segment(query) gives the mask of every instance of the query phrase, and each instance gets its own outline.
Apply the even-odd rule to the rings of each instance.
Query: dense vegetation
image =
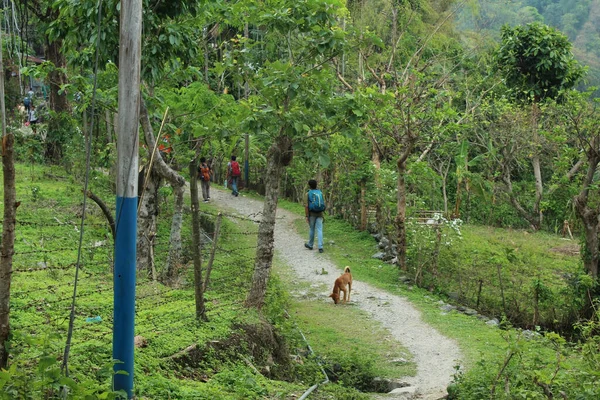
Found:
[[[140,173],[137,264],[141,274],[155,275],[170,294],[193,257],[186,235],[183,186],[200,155],[210,159],[216,182],[223,183],[227,159],[233,154],[248,165],[246,185],[265,196],[265,209],[254,245],[256,256],[247,273],[250,286],[238,300],[259,315],[265,315],[282,300],[267,291],[273,259],[272,241],[278,197],[301,201],[309,178],[315,177],[326,194],[329,214],[360,230],[376,234],[394,279],[406,276],[419,286],[520,327],[560,332],[577,342],[594,363],[595,306],[600,255],[598,177],[596,172],[600,159],[600,126],[592,93],[579,90],[587,75],[570,50],[594,47],[593,20],[599,2],[542,2],[482,3],[473,19],[466,18],[469,9],[450,2],[372,0],[343,2],[335,0],[232,2],[173,1],[169,3],[145,1],[142,66]],[[16,160],[31,167],[30,179],[40,179],[33,166],[43,164],[69,174],[74,183],[82,184],[87,175],[106,184],[92,190],[107,202],[115,193],[111,182],[115,181],[116,129],[117,112],[119,1],[89,2],[16,1],[3,24],[6,130],[14,136]],[[40,122],[27,127],[19,106],[28,83],[35,82]],[[556,392],[576,379],[570,374],[557,384],[556,374],[543,378],[506,375],[508,381],[526,380],[536,390]],[[459,384],[476,399],[471,385],[496,388],[499,375],[479,375],[480,383],[461,376]],[[531,245],[528,235],[535,233],[559,253],[576,253],[582,257],[544,255]],[[109,252],[90,247],[88,255],[100,264],[91,274],[107,273],[112,260]],[[18,188],[17,197],[45,198],[47,190],[34,183]],[[72,235],[55,231],[48,236],[58,252]],[[50,256],[46,257],[25,268],[73,264]],[[44,53],[46,62],[26,65],[26,55],[36,55],[36,49]],[[60,201],[35,208],[52,219]],[[12,273],[4,263],[0,283],[10,282]],[[493,227],[520,230],[502,234],[486,234]],[[164,268],[156,268],[155,254],[165,255]],[[575,235],[566,247],[556,234]],[[161,200],[171,193],[174,198],[172,211]],[[494,32],[490,39],[474,33],[481,28]],[[17,31],[5,21],[19,21],[21,29]],[[17,225],[14,231],[21,235],[28,225]],[[522,22],[501,28],[495,22]],[[236,324],[230,319],[222,323],[226,330]],[[58,272],[55,285],[67,285]],[[29,338],[13,342],[20,350]],[[86,144],[89,148],[90,166],[86,162]],[[541,22],[562,27],[563,33]],[[48,310],[47,321],[58,318]],[[569,346],[559,340],[561,353]],[[35,243],[48,243],[45,235]],[[7,307],[7,293],[0,302]]]
[[[493,40],[498,38],[500,27],[506,24],[513,26],[527,24],[533,22],[542,22],[563,32],[573,44],[573,51],[577,59],[583,64],[589,67],[588,75],[581,87],[592,86],[597,87],[600,82],[600,32],[596,22],[600,12],[600,3],[596,0],[526,0],[524,1],[475,1],[461,11],[457,20],[457,26],[459,30],[472,39],[476,37],[486,37]]]

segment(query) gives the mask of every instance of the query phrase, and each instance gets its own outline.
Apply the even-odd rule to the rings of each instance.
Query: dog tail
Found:
[[[346,266],[344,270],[344,273],[350,273],[351,271],[350,272],[350,267],[348,266]]]

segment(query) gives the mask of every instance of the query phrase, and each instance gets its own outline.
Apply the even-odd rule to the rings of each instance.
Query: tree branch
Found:
[[[109,224],[112,234],[113,240],[116,240],[115,223],[112,213],[103,201],[96,195],[90,190],[86,191],[86,196],[95,202],[100,208],[106,219]]]

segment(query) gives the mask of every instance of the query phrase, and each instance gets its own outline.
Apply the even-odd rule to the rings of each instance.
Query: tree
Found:
[[[572,92],[568,102],[565,106],[560,108],[562,117],[565,125],[572,138],[576,140],[580,147],[585,153],[586,168],[584,177],[581,183],[579,194],[574,199],[575,210],[583,225],[585,241],[585,245],[582,257],[586,271],[596,280],[598,276],[600,260],[600,208],[597,195],[598,179],[597,171],[600,164],[600,126],[597,119],[598,101],[590,102],[585,94],[579,94]]]
[[[443,104],[450,103],[449,73],[453,68],[454,60],[446,56],[457,51],[456,42],[444,36],[444,30],[453,13],[442,6],[437,10],[421,11],[411,3],[383,2],[391,15],[390,24],[378,26],[377,35],[367,30],[359,30],[354,34],[359,50],[359,70],[355,72],[356,85],[338,74],[339,78],[349,90],[361,91],[369,102],[367,116],[370,124],[376,127],[374,141],[380,149],[384,149],[383,156],[394,161],[397,175],[396,189],[397,193],[395,225],[398,251],[398,263],[401,269],[407,270],[406,254],[407,250],[406,236],[407,194],[406,176],[408,159],[423,138],[430,138],[437,127],[452,118],[452,113],[447,114]],[[431,25],[423,20],[437,20]],[[417,42],[419,34],[425,36]]]
[[[538,111],[539,103],[547,99],[556,99],[562,91],[573,87],[583,75],[583,70],[574,59],[571,50],[571,46],[567,37],[555,29],[543,24],[536,22],[523,26],[517,26],[513,28],[505,25],[502,29],[502,42],[496,54],[496,60],[510,90],[512,95],[517,101],[531,105],[531,115],[532,141],[535,146],[532,153],[531,161],[535,179],[535,201],[527,219],[534,229],[540,229],[543,219],[543,213],[540,207],[544,191],[540,162],[538,126]]]
[[[10,291],[12,276],[12,266],[14,250],[16,215],[17,204],[16,198],[14,156],[14,137],[12,133],[8,134],[6,130],[5,90],[4,85],[5,79],[4,75],[5,71],[3,59],[3,33],[0,31],[0,112],[2,128],[2,152],[4,209],[2,227],[3,227],[0,248],[0,369],[6,368],[8,360],[8,339],[10,331]]]
[[[254,273],[251,288],[246,300],[246,306],[259,308],[263,306],[273,258],[275,217],[279,193],[280,178],[285,168],[291,161],[295,152],[301,151],[305,141],[323,140],[323,136],[339,130],[339,125],[348,115],[341,109],[348,100],[337,95],[330,82],[334,76],[328,61],[339,52],[344,42],[344,34],[337,26],[337,18],[341,8],[338,2],[314,2],[305,0],[272,4],[270,8],[263,5],[249,5],[246,11],[251,26],[270,28],[262,32],[261,39],[239,39],[243,42],[226,60],[235,71],[241,70],[242,75],[248,82],[251,94],[242,104],[248,108],[249,115],[244,124],[247,130],[254,133],[268,148],[265,175],[265,201],[259,229]],[[264,47],[269,52],[265,54],[258,51]],[[257,62],[262,56],[266,60],[261,63]]]

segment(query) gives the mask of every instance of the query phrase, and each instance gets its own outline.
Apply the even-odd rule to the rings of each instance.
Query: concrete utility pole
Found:
[[[122,0],[120,20],[119,79],[118,104],[118,134],[117,147],[118,151],[117,172],[116,225],[114,283],[113,359],[121,361],[114,366],[115,372],[126,372],[115,374],[113,380],[114,390],[125,390],[129,399],[133,397],[135,295],[136,283],[137,198],[140,91],[141,40],[142,16],[142,0]]]

